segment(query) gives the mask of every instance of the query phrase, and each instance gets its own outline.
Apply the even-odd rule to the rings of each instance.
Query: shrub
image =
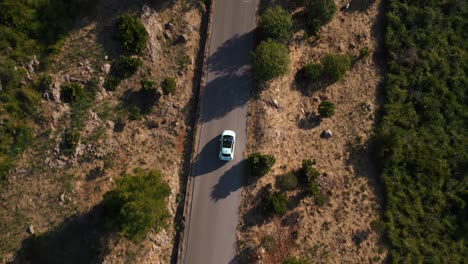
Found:
[[[320,207],[324,207],[322,206],[329,204],[330,200],[330,196],[327,194],[323,192],[321,192],[315,196],[315,204]]]
[[[273,250],[278,246],[278,244],[275,238],[271,235],[267,235],[265,236],[264,236],[261,242],[261,245],[264,249],[268,251]]]
[[[324,118],[328,118],[334,115],[335,111],[335,105],[331,102],[327,100],[325,100],[321,102],[318,107],[318,111],[321,117]]]
[[[80,133],[78,130],[74,129],[67,129],[64,131],[61,148],[63,153],[68,155],[72,154],[75,150],[80,140]]]
[[[272,8],[269,8],[264,12],[260,18],[259,22],[259,26],[266,36],[266,37],[281,40],[287,40],[291,36],[292,32],[293,22],[290,14],[280,6],[276,6]]]
[[[286,196],[282,193],[278,192],[274,192],[264,199],[263,203],[263,207],[265,214],[270,215],[282,215],[286,213],[287,211],[287,200]]]
[[[336,11],[336,6],[333,0],[305,0],[306,8],[308,15],[309,21],[309,26],[314,32],[318,32],[321,27],[326,24],[332,19],[334,14]]]
[[[146,92],[144,93],[148,92],[150,93],[155,92],[156,88],[156,83],[153,81],[145,79],[141,79],[140,82],[141,87],[141,91]]]
[[[161,87],[162,89],[164,94],[171,94],[175,91],[177,84],[176,86],[176,82],[175,78],[167,78],[161,83]]]
[[[110,75],[110,76],[107,77],[103,85],[106,90],[111,91],[115,91],[117,87],[120,83],[121,81],[120,79]]]
[[[278,176],[276,179],[276,183],[279,188],[286,191],[289,190],[293,190],[297,187],[298,181],[296,176],[294,172],[290,172],[283,175]]]
[[[36,82],[36,86],[35,84],[36,90],[37,90],[42,93],[43,93],[50,89],[52,85],[52,78],[50,75],[42,74],[42,76],[41,74]]]
[[[77,83],[65,83],[61,85],[61,100],[67,103],[74,103],[84,98],[85,94],[82,85]]]
[[[309,63],[304,66],[302,70],[305,78],[310,81],[315,81],[319,79],[319,78],[322,74],[322,65],[313,63]]]
[[[370,53],[370,51],[368,47],[364,47],[360,49],[359,53],[359,57],[360,59],[364,59],[368,57]]]
[[[322,61],[324,74],[328,77],[334,82],[341,80],[347,71],[350,69],[351,65],[351,59],[349,55],[345,54],[338,54],[334,55],[328,55],[324,57]]]
[[[146,46],[147,41],[149,36],[147,31],[143,25],[138,18],[130,15],[120,15],[117,20],[117,26],[119,30],[118,35],[119,38],[123,47],[130,52],[141,54]]]
[[[250,154],[247,160],[247,164],[248,163],[250,168],[253,175],[259,177],[263,176],[268,173],[271,169],[275,162],[275,158],[271,155],[264,155],[260,153],[255,152],[251,154]]]
[[[119,231],[128,238],[136,241],[140,240],[147,234],[150,229],[154,229],[157,232],[166,226],[166,221],[170,216],[167,207],[167,198],[171,192],[170,186],[161,180],[161,174],[157,171],[152,170],[148,172],[137,170],[135,175],[125,175],[121,178],[117,180],[115,189],[108,192],[104,195],[103,203],[106,213],[105,221],[107,226],[115,230]]]
[[[270,39],[269,40],[261,42],[252,54],[253,58],[252,66],[255,77],[262,81],[266,81],[271,80],[287,73],[288,73],[289,69],[290,61],[287,47],[283,44],[277,43]]]
[[[312,180],[314,181],[310,181],[307,185],[306,191],[309,196],[311,196],[315,197],[319,194],[320,190],[320,189],[316,181],[317,180]]]
[[[372,230],[377,233],[381,235],[384,234],[385,230],[386,230],[386,226],[385,222],[378,220],[373,220],[370,224]]]
[[[125,79],[130,77],[136,73],[138,69],[142,64],[142,63],[141,59],[132,57],[130,56],[120,56],[118,60],[112,65],[111,71],[111,75],[115,76],[117,78],[121,79]]]
[[[299,258],[293,257],[289,257],[285,259],[282,263],[283,264],[307,264],[310,263],[306,260]]]
[[[301,174],[303,183],[309,183],[316,180],[319,175],[319,173],[314,167],[315,163],[316,164],[314,160],[306,159],[302,161]]]

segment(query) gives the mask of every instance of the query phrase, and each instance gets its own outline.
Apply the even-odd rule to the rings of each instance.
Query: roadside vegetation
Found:
[[[391,243],[390,255],[392,263],[409,262],[413,263],[430,262],[462,263],[467,258],[468,223],[467,204],[468,192],[467,188],[468,140],[466,130],[468,126],[467,89],[468,85],[467,72],[468,59],[467,50],[466,18],[468,14],[466,1],[405,1],[389,0],[385,44],[387,51],[388,70],[385,83],[385,99],[382,118],[379,129],[382,176],[386,193],[386,209],[385,216],[387,235]],[[375,226],[382,231],[381,224]]]

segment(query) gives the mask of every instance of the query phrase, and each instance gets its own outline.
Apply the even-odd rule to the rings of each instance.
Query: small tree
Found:
[[[162,89],[165,95],[166,94],[172,94],[175,90],[177,85],[176,82],[175,78],[169,77],[171,78],[166,78],[161,84]]]
[[[321,117],[324,118],[328,118],[332,116],[335,112],[335,105],[331,102],[327,100],[325,100],[321,102],[318,107],[318,111]]]
[[[297,178],[294,172],[289,172],[283,175],[277,176],[276,181],[277,186],[281,189],[286,191],[290,190],[294,190],[297,186],[298,182]]]
[[[78,83],[65,83],[60,86],[61,100],[67,103],[74,103],[84,98],[85,94],[84,90],[82,85]]]
[[[319,79],[319,78],[322,74],[322,65],[314,63],[309,63],[304,66],[302,70],[304,74],[304,77],[310,81],[315,81]]]
[[[142,64],[142,60],[138,58],[136,58],[129,56],[120,56],[118,60],[112,65],[111,74],[116,77],[120,79],[124,79],[129,78],[136,73],[138,69]]]
[[[144,26],[137,17],[129,15],[120,15],[117,20],[117,26],[119,30],[118,35],[119,38],[123,47],[127,50],[134,53],[141,54],[145,47],[149,36],[147,31]]]
[[[135,176],[127,175],[117,181],[115,189],[108,192],[104,195],[103,204],[106,211],[106,222],[108,226],[121,232],[127,237],[137,241],[143,238],[151,228],[157,232],[162,228],[166,226],[166,220],[170,215],[167,209],[167,203],[166,198],[170,195],[171,191],[170,186],[166,183],[162,181],[160,173],[156,171],[145,172],[141,170],[137,170]]]
[[[328,77],[334,82],[341,80],[345,74],[351,67],[351,58],[349,55],[345,54],[336,54],[334,55],[328,55],[324,57],[322,61],[324,74]]]
[[[287,40],[291,36],[292,32],[293,22],[290,14],[280,6],[275,6],[274,8],[269,8],[264,12],[260,18],[259,25],[261,29],[267,37],[280,40]]]
[[[255,153],[250,154],[247,160],[248,163],[251,169],[252,174],[255,176],[259,177],[263,176],[268,173],[271,169],[275,162],[275,158],[271,155],[264,155],[257,152],[253,152]]]
[[[308,13],[309,21],[309,25],[311,29],[315,32],[319,31],[322,26],[328,23],[332,19],[334,14],[336,11],[336,6],[333,0],[306,0],[306,9]]]
[[[252,66],[255,77],[262,81],[266,81],[271,80],[287,73],[288,73],[289,69],[290,61],[287,47],[270,39],[266,41],[261,42],[259,46],[255,50],[252,54],[253,58]]]
[[[287,199],[285,195],[285,194],[279,192],[275,192],[271,194],[263,201],[263,206],[264,212],[268,215],[282,215],[286,213],[287,211]]]
[[[307,184],[308,183],[312,182],[310,181],[315,181],[318,176],[319,176],[319,172],[314,168],[315,162],[314,160],[306,159],[302,161],[301,176],[302,174],[302,182]]]

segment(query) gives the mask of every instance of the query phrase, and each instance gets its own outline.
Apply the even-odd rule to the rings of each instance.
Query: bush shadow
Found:
[[[322,120],[322,118],[318,115],[314,113],[310,112],[306,112],[305,115],[300,118],[298,122],[298,127],[301,129],[311,129],[315,128],[319,126]]]
[[[127,108],[137,107],[140,111],[140,113],[145,114],[150,112],[155,104],[160,100],[161,94],[157,93],[156,90],[146,91],[141,89],[136,91],[132,90],[126,90],[120,99],[124,102]]]
[[[59,226],[53,230],[46,233],[32,236],[24,240],[21,248],[12,263],[49,264],[56,264],[66,263],[70,264],[93,263],[102,263],[103,257],[107,251],[106,244],[110,237],[110,233],[104,229],[100,219],[103,217],[103,210],[102,206],[96,206],[88,212],[82,215],[71,217],[67,219]]]
[[[233,166],[221,176],[218,183],[212,188],[211,194],[212,200],[217,201],[225,198],[229,196],[232,192],[236,191],[241,188],[244,184],[242,177],[245,171],[245,165],[246,161],[243,160]]]
[[[207,122],[211,120],[220,118],[236,108],[246,105],[249,99],[252,82],[250,67],[250,56],[245,54],[249,54],[251,45],[254,39],[253,31],[240,36],[237,35],[224,43],[208,58],[208,73],[206,86],[201,90],[203,103],[200,110],[200,118],[201,122]]]
[[[311,96],[315,93],[322,90],[326,89],[326,88],[334,83],[332,80],[323,76],[319,78],[319,79],[315,81],[311,81],[307,79],[303,70],[304,69],[299,69],[301,70],[298,70],[294,78],[293,83],[293,87],[297,87],[295,88],[304,96]]]
[[[218,158],[219,150],[219,136],[215,136],[217,137],[212,138],[194,158],[192,162],[192,173],[191,177],[195,177],[209,173],[223,166],[226,162],[221,160]]]

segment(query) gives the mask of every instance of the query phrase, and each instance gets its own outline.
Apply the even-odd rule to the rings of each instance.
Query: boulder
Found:
[[[329,129],[324,130],[321,134],[321,137],[324,138],[331,138],[333,135],[332,131]]]

